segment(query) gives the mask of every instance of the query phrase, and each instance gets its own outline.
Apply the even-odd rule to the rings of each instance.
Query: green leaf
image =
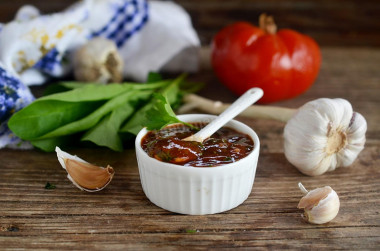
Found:
[[[199,230],[193,229],[186,229],[186,231],[185,229],[186,233],[191,233],[191,234],[199,232]]]
[[[162,81],[162,75],[156,72],[149,72],[147,79],[147,83],[158,82],[158,81]]]
[[[154,96],[152,108],[147,111],[146,113],[147,121],[145,125],[146,126],[148,130],[159,129],[169,124],[177,123],[181,122],[179,121],[174,112],[168,102],[164,96],[159,94],[155,94]]]
[[[32,140],[30,141],[34,147],[46,152],[51,152],[55,151],[55,147],[58,146],[65,146],[77,142],[76,138],[72,135],[67,135],[67,136],[52,138],[36,140]]]
[[[186,79],[187,74],[181,74],[180,76],[175,79],[172,83],[163,89],[160,93],[166,98],[169,103],[169,104],[173,104],[179,101],[180,87],[180,86],[184,81],[185,77]]]
[[[151,103],[148,103],[148,104],[138,110],[126,123],[119,131],[121,133],[130,133],[135,135],[139,134],[137,133],[144,127],[141,125],[145,124],[146,120],[145,114],[147,110],[149,110],[151,106]]]
[[[184,81],[180,84],[180,88],[181,92],[186,93],[193,93],[197,92],[203,88],[205,84],[204,83],[196,82],[192,82]]]
[[[119,127],[112,122],[116,120],[121,116],[119,114],[124,106],[118,108],[110,114],[105,117],[95,126],[88,131],[86,133],[81,139],[81,141],[89,141],[99,146],[104,146],[109,148],[115,151],[122,151],[123,149],[122,142],[117,132]],[[133,107],[130,111],[132,113],[133,111]]]
[[[113,98],[108,101],[103,105],[88,115],[83,118],[62,126],[44,135],[39,137],[39,139],[49,138],[54,137],[62,136],[79,132],[86,130],[94,126],[106,115],[118,107],[126,103],[131,96],[135,92],[127,91]]]
[[[63,82],[59,83],[48,85],[44,91],[43,96],[46,96],[51,95],[57,93],[68,91],[74,89],[82,88],[86,86],[88,83],[76,82]],[[100,84],[92,83],[95,85],[103,85],[105,84]]]
[[[116,96],[125,91],[135,88],[131,85],[124,85],[118,84],[102,85],[88,84],[80,88],[76,88],[69,91],[54,94],[43,97],[34,102],[40,102],[50,100],[72,102],[79,102],[92,101],[107,100]]]
[[[153,104],[152,108],[146,112],[147,120],[146,126],[148,130],[151,130],[160,129],[170,124],[177,123],[181,123],[186,125],[194,129],[196,129],[194,126],[188,123],[183,122],[177,118],[168,101],[163,95],[159,94],[155,94],[152,102]]]
[[[25,140],[30,140],[38,138],[64,125],[82,118],[85,117],[104,103],[100,101],[94,102],[67,102],[55,100],[51,100],[47,101],[37,101],[19,111],[12,116],[8,122],[9,127],[15,135]]]
[[[40,98],[31,104],[17,112],[12,116],[8,122],[9,127],[20,139],[29,140],[36,139],[48,133],[57,129],[62,126],[70,123],[86,116],[90,113],[95,110],[106,101],[120,94],[133,88],[133,86],[123,85],[112,85],[102,86],[89,84],[82,88],[74,89],[70,91],[55,94]]]
[[[120,130],[121,133],[130,133],[135,135],[149,122],[149,118],[146,117],[146,112],[152,109],[154,103],[149,102],[135,113],[132,117]],[[167,86],[158,92],[162,94],[168,101],[170,103],[174,103],[178,101],[179,97],[179,86],[186,76],[184,73],[174,80]]]
[[[55,185],[48,182],[47,182],[45,186],[45,189],[52,190],[50,189],[54,189],[57,187]]]
[[[152,83],[137,84],[135,83],[111,84],[106,85],[102,84],[84,84],[76,82],[66,82],[60,83],[61,87],[71,89],[71,90],[64,92],[56,93],[51,95],[45,96],[34,102],[41,102],[41,100],[56,100],[72,102],[92,101],[103,100],[107,100],[116,96],[123,92],[130,90],[140,90],[155,89],[164,87],[168,85],[171,81],[166,80],[164,81],[159,81]]]
[[[79,140],[92,142],[98,145],[104,146],[121,152],[123,143],[120,137],[120,133],[127,132],[126,136],[130,137],[132,133],[137,134],[150,119],[146,117],[146,113],[152,109],[156,109],[156,118],[159,113],[161,121],[153,121],[153,123],[160,124],[176,121],[176,117],[170,106],[179,104],[182,93],[191,90],[184,83],[184,74],[173,80],[163,80],[159,74],[151,73],[148,79],[149,83],[140,84],[136,83],[111,84],[107,85],[93,83],[65,82],[59,84],[45,90],[49,95],[42,97],[13,115],[8,122],[9,128],[21,139],[28,140],[36,147],[44,151],[54,151],[54,147],[76,143],[80,143]],[[154,91],[162,94],[161,98],[151,98]]]
[[[90,141],[99,146],[104,146],[116,151],[123,151],[122,141],[118,133],[121,125],[126,119],[132,115],[135,110],[136,103],[141,100],[145,100],[151,95],[151,91],[139,92],[135,91],[131,96],[130,101],[118,107],[105,117],[96,125],[88,131],[86,133],[81,140],[84,141]]]
[[[70,134],[93,127],[100,119],[117,106],[126,101],[122,98],[115,98],[122,94],[138,90],[142,92],[146,90],[154,91],[158,88],[167,86],[171,81],[161,81],[159,82],[144,84],[131,84],[95,85],[89,84],[81,88],[74,89],[66,92],[50,95],[39,99],[34,102],[13,115],[8,123],[9,128],[19,137],[25,140],[32,140],[44,138],[55,137]]]
[[[113,125],[112,122],[116,116],[114,111],[113,113],[108,115],[100,121],[100,123],[90,130],[81,138],[81,141],[89,141],[99,146],[107,147],[115,151],[122,151],[123,149],[122,142],[117,132],[119,128]]]

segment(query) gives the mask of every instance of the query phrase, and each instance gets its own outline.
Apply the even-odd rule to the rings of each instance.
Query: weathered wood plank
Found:
[[[50,247],[54,246],[63,248],[73,247],[120,248],[128,246],[132,248],[175,247],[183,246],[197,248],[205,248],[209,246],[216,248],[228,247],[305,248],[312,242],[313,246],[324,247],[335,244],[342,248],[376,248],[380,238],[379,195],[378,181],[380,177],[380,173],[377,167],[379,163],[379,149],[375,147],[368,147],[353,166],[318,177],[305,177],[288,164],[281,153],[261,153],[255,184],[251,195],[245,203],[237,208],[222,214],[203,216],[191,216],[172,214],[153,205],[145,198],[138,181],[138,173],[131,149],[122,154],[96,149],[75,149],[76,154],[101,162],[111,162],[118,158],[123,160],[114,162],[117,175],[109,187],[100,193],[92,194],[81,192],[64,178],[65,174],[56,161],[54,154],[47,154],[33,151],[23,152],[25,158],[40,165],[36,166],[16,161],[1,170],[4,174],[0,180],[2,194],[1,198],[0,221],[2,241],[10,247]],[[311,188],[323,185],[331,185],[338,191],[342,204],[340,213],[334,221],[326,225],[316,226],[304,223],[296,206],[301,196],[296,185],[299,180]],[[16,159],[21,153],[14,150],[1,150],[0,155],[3,159]],[[57,185],[55,190],[44,190],[45,179]],[[192,234],[186,230],[198,230]],[[124,162],[125,158],[133,161]],[[35,160],[42,159],[41,163]]]

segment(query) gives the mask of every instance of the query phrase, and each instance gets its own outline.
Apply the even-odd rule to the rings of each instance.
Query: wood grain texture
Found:
[[[225,26],[234,22],[242,20],[257,24],[259,15],[264,12],[273,15],[279,28],[289,28],[297,30],[311,36],[322,46],[380,46],[380,1],[376,0],[270,0],[263,1],[261,0],[177,0],[176,2],[185,8],[189,13],[192,19],[193,24],[200,36],[203,45],[208,45],[216,32]],[[42,0],[14,0],[12,1],[0,1],[0,22],[5,22],[12,20],[17,10],[26,3],[34,5],[41,10],[42,13],[50,13],[60,11],[74,2],[76,0],[54,0],[50,1]]]
[[[73,186],[60,166],[54,153],[44,153],[37,151],[0,150],[0,249],[45,249],[134,250],[148,249],[169,250],[188,249],[201,250],[208,249],[213,250],[238,248],[263,250],[272,249],[323,249],[378,250],[380,243],[380,130],[379,126],[380,120],[380,74],[378,66],[380,59],[380,49],[339,48],[323,48],[323,64],[318,80],[312,88],[298,98],[275,104],[295,108],[310,100],[322,97],[340,97],[348,99],[356,110],[364,115],[368,122],[367,144],[365,148],[353,165],[316,177],[304,176],[288,163],[283,153],[282,123],[268,120],[256,120],[238,117],[245,123],[255,129],[261,140],[261,149],[255,182],[251,195],[242,205],[230,211],[215,215],[193,216],[175,214],[156,207],[145,196],[141,188],[134,149],[118,153],[102,149],[70,149],[69,152],[99,165],[111,164],[116,172],[114,179],[106,189],[97,193],[82,192]],[[335,189],[340,196],[341,208],[337,217],[330,224],[312,225],[304,222],[296,205],[302,196],[296,184],[300,181],[309,189],[329,185]],[[190,80],[199,80],[207,84],[200,94],[207,97],[230,102],[236,98],[218,82],[212,72],[202,72],[190,76]],[[45,190],[46,181],[56,185],[56,189]]]

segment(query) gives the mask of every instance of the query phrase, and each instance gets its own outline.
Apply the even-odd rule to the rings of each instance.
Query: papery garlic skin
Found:
[[[111,181],[114,175],[114,171],[112,167],[108,166],[105,168],[93,165],[82,159],[74,155],[69,154],[63,151],[58,147],[54,150],[56,151],[58,159],[61,165],[68,173],[67,177],[73,184],[81,190],[89,192],[96,192],[101,190],[105,188]]]
[[[341,99],[334,99],[322,98],[307,103],[301,107],[287,123],[284,130],[284,149],[286,158],[304,174],[312,176],[320,175],[328,171],[332,171],[341,166],[347,166],[351,165],[363,148],[365,143],[365,133],[367,129],[367,123],[363,116],[357,112],[353,112],[351,104],[347,100]]]
[[[74,73],[76,80],[89,82],[110,83],[108,82],[116,83],[121,82],[123,77],[123,61],[114,42],[105,38],[98,37],[91,40],[86,44],[80,48],[75,52],[74,59]]]
[[[307,193],[300,201],[297,208],[304,209],[304,215],[306,221],[314,224],[323,224],[328,222],[334,219],[337,215],[339,211],[340,206],[340,202],[339,197],[335,191],[329,186],[325,186],[327,187],[319,188],[315,189]]]

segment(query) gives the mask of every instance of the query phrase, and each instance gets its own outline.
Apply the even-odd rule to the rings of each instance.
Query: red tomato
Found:
[[[264,93],[263,98],[258,102],[265,103],[277,101],[294,97],[306,91],[314,82],[319,72],[321,61],[321,56],[319,47],[315,41],[309,37],[292,30],[284,29],[277,32],[273,20],[266,16],[264,18],[260,16],[260,28],[252,25],[246,22],[239,22],[226,27],[216,34],[213,40],[212,47],[212,57],[211,59],[213,68],[220,81],[236,94],[241,95],[247,90],[253,87],[259,87],[263,89]]]

